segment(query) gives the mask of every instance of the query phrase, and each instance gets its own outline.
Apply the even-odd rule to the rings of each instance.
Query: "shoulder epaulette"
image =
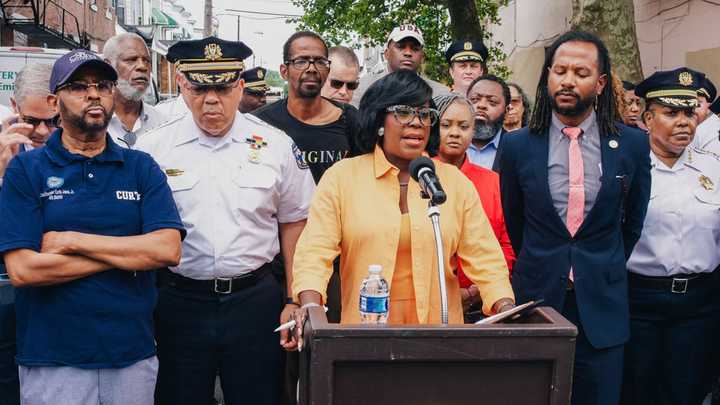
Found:
[[[691,146],[692,150],[697,153],[701,155],[704,155],[712,157],[719,161],[720,161],[720,155],[714,152],[704,149],[695,146]]]

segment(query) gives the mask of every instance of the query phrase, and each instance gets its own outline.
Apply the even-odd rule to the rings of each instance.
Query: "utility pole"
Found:
[[[213,32],[212,27],[212,18],[213,0],[205,0],[204,25],[203,33],[205,37],[211,36]]]

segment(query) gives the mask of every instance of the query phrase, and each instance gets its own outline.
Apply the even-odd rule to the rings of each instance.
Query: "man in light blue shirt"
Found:
[[[504,119],[510,100],[510,90],[506,83],[498,77],[493,75],[484,75],[475,79],[471,84],[468,91],[467,98],[473,105],[475,109],[475,133],[471,144],[468,149],[467,153],[471,163],[493,170],[497,172],[499,167],[499,158],[500,139],[505,132],[503,128]]]
[[[495,163],[501,136],[505,132],[501,129],[491,138],[489,142],[483,145],[474,138],[467,151],[467,154],[471,162],[476,165],[495,170]]]

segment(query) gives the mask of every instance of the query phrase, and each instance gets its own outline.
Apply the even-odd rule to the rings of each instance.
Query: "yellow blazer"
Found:
[[[328,281],[333,271],[333,261],[339,254],[342,297],[341,323],[360,323],[359,306],[359,293],[362,280],[367,276],[369,264],[380,264],[391,289],[401,224],[401,213],[399,207],[400,189],[397,177],[399,170],[388,162],[381,148],[376,147],[374,153],[340,161],[327,170],[319,183],[312,201],[307,224],[297,244],[293,266],[293,291],[296,301],[300,292],[310,290],[321,293],[325,302]],[[454,166],[435,161],[436,171],[448,196],[447,202],[440,206],[440,217],[445,257],[445,276],[448,293],[449,323],[463,323],[463,315],[458,282],[455,272],[457,260],[461,261],[465,273],[478,287],[484,304],[483,311],[490,315],[492,304],[504,297],[514,298],[503,253],[483,210],[477,192],[471,182]],[[427,215],[427,200],[422,199],[419,183],[411,180],[408,186],[408,204],[411,226],[413,281],[416,296],[417,316],[420,323],[440,323],[440,304],[434,236],[431,222]]]

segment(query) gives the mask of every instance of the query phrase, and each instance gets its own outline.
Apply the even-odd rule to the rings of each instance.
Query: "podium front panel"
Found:
[[[479,326],[472,325],[432,326],[374,326],[326,324],[322,312],[311,314],[311,321],[306,327],[306,347],[301,354],[300,404],[371,404],[375,405],[396,404],[432,405],[471,404],[507,404],[540,405],[569,403],[576,328],[550,308],[542,308],[522,323]]]

